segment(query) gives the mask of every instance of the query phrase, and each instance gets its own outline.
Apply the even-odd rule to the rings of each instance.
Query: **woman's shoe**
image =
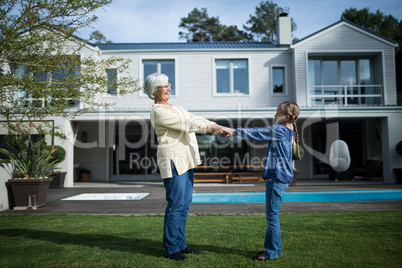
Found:
[[[165,258],[167,258],[177,261],[179,261],[187,259],[188,258],[179,252],[175,252],[175,253],[169,255],[165,255]]]
[[[187,254],[199,254],[203,251],[191,248],[188,245],[185,249],[180,251],[180,253]]]

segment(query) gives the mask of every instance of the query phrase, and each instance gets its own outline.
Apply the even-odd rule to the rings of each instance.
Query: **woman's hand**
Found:
[[[222,137],[230,137],[234,135],[235,134],[235,130],[231,128],[226,127],[222,127],[220,131],[216,134]]]
[[[212,125],[207,126],[206,132],[209,133],[213,133],[211,134],[217,135],[221,137],[230,137],[234,135],[235,133],[235,129],[230,128],[226,127],[216,124]]]

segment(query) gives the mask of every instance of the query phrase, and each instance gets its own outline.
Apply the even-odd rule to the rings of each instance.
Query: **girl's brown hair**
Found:
[[[294,144],[293,148],[297,150],[297,153],[300,158],[299,141],[299,134],[297,128],[296,121],[300,113],[299,107],[297,103],[289,101],[282,103],[278,105],[282,111],[284,116],[289,116],[289,118],[292,124],[294,133]]]

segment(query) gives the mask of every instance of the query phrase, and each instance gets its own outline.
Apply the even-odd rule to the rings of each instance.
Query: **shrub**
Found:
[[[41,139],[35,142],[30,137],[14,136],[7,143],[11,149],[0,148],[0,152],[9,158],[0,160],[0,163],[11,163],[13,166],[13,171],[18,178],[33,179],[45,178],[55,166],[55,162],[52,156],[53,152],[48,150],[44,139]]]
[[[60,146],[56,145],[54,145],[54,150],[52,154],[52,159],[56,161],[55,163],[57,164],[63,161],[65,161],[64,160],[66,156],[66,152],[64,148]],[[52,146],[47,146],[47,149],[51,151],[52,150]]]

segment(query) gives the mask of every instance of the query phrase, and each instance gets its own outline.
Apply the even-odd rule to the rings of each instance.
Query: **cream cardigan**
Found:
[[[197,141],[195,133],[206,134],[206,127],[215,123],[201,117],[193,115],[183,108],[179,106],[171,105],[155,104],[152,106],[151,117],[151,123],[155,130],[158,140],[157,157],[157,161],[161,176],[164,179],[172,177],[171,166],[171,161],[173,161],[179,175],[180,175],[200,164],[201,164]]]

